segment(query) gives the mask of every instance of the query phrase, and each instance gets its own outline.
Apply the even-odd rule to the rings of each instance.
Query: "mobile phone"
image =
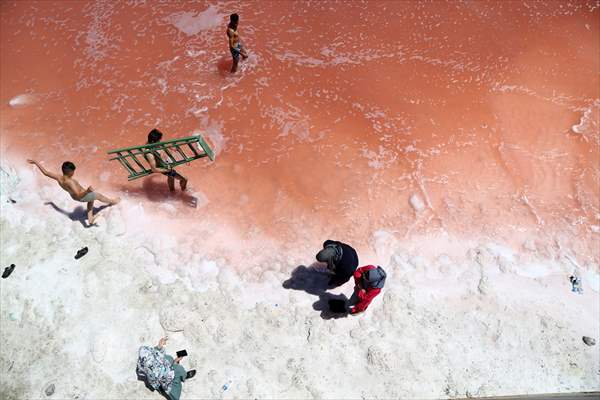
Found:
[[[188,355],[187,351],[185,350],[180,350],[182,351],[177,351],[176,354],[178,358],[180,357],[184,357]]]

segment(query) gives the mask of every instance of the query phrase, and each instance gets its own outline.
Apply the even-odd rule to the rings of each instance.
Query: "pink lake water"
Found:
[[[598,1],[557,2],[440,2],[377,1],[327,2],[262,1],[258,2],[56,1],[5,1],[1,3],[0,128],[3,155],[25,166],[25,158],[34,157],[56,170],[65,159],[78,165],[76,178],[106,194],[140,202],[157,214],[167,212],[160,206],[168,202],[176,211],[168,214],[174,233],[185,235],[196,222],[213,220],[243,233],[258,231],[283,247],[310,239],[318,246],[328,236],[361,246],[378,230],[388,230],[406,240],[431,232],[519,245],[528,240],[568,247],[581,262],[599,263],[600,199],[599,117],[600,113],[600,9]],[[178,169],[191,180],[189,194],[170,196],[162,175],[128,182],[126,172],[105,154],[112,149],[143,144],[150,129],[157,127],[170,139],[201,133],[218,152],[215,163],[204,159]],[[250,54],[235,75],[230,74],[231,59],[224,30],[231,12],[240,14],[239,33]]]

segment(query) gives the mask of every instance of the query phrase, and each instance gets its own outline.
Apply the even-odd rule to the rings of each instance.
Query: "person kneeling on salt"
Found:
[[[165,337],[161,339],[156,347],[144,346],[140,347],[138,355],[137,370],[137,374],[146,381],[146,384],[155,390],[157,390],[165,395],[171,400],[179,400],[181,395],[182,387],[182,382],[195,376],[196,370],[187,371],[179,364],[184,355],[174,358],[165,354],[164,346],[169,338]]]
[[[348,305],[350,314],[356,314],[365,311],[371,302],[381,291],[384,286],[386,278],[386,272],[379,266],[368,265],[357,269],[354,273],[355,285],[354,292],[349,300]]]

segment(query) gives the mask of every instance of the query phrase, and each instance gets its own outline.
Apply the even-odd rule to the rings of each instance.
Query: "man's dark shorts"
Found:
[[[232,56],[234,60],[239,61],[240,55],[240,51],[238,46],[238,48],[234,48],[230,47],[230,51]]]
[[[177,177],[178,173],[174,170],[172,170],[168,172],[164,172],[163,175],[170,177]]]

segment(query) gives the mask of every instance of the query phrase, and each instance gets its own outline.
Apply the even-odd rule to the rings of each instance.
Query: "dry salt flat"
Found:
[[[367,239],[360,258],[386,266],[389,282],[364,315],[334,318],[321,308],[325,297],[282,287],[297,266],[313,264],[316,242],[297,246],[298,251],[247,255],[246,265],[230,265],[225,257],[208,258],[201,245],[212,227],[199,225],[196,236],[176,239],[151,227],[161,226],[163,217],[146,212],[142,203],[125,198],[120,205],[103,210],[97,227],[85,229],[72,202],[62,191],[35,176],[32,170],[3,164],[0,217],[2,265],[17,264],[12,276],[0,281],[1,303],[0,397],[4,399],[160,399],[135,378],[137,348],[169,335],[168,354],[186,348],[189,354],[182,365],[199,370],[197,376],[184,384],[182,399],[215,398],[323,398],[327,399],[390,398],[433,398],[600,390],[600,358],[597,346],[584,345],[582,336],[600,338],[600,307],[598,265],[578,265],[567,249],[531,241],[517,251],[497,243],[441,236],[412,238],[409,242],[381,229]],[[319,286],[319,273],[302,276],[295,287],[309,289]],[[583,280],[583,294],[572,293],[568,276],[577,270]],[[74,261],[73,254],[84,245],[91,249],[84,258]],[[349,283],[330,292],[350,294],[353,286]],[[50,201],[68,215],[51,209]]]

